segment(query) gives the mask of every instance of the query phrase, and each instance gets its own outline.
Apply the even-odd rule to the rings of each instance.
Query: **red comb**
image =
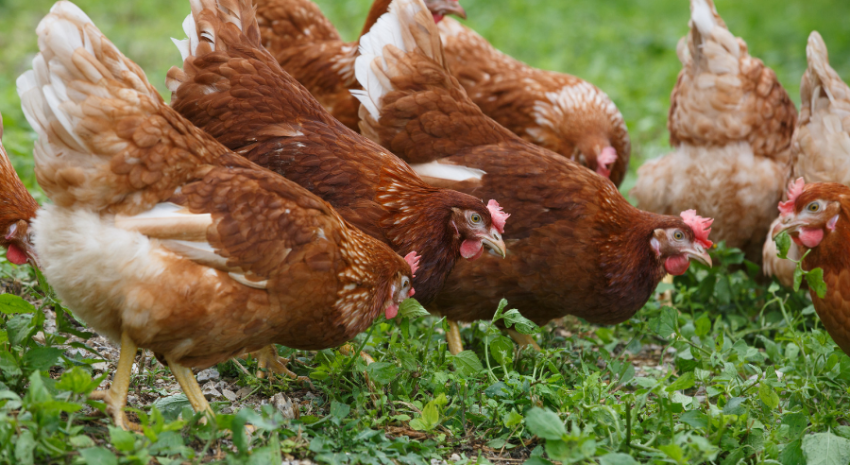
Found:
[[[510,214],[504,212],[496,200],[492,199],[488,202],[487,207],[491,215],[492,223],[500,234],[503,234],[506,221],[510,215]]]
[[[421,256],[417,255],[415,251],[408,253],[404,258],[407,263],[408,263],[411,269],[412,276],[415,277],[415,274],[419,267],[419,263]]]
[[[707,249],[712,247],[713,242],[708,239],[710,232],[710,227],[714,220],[710,218],[704,218],[697,215],[694,209],[682,212],[680,215],[682,219],[693,231],[697,242]]]
[[[801,194],[805,185],[805,180],[801,177],[800,177],[794,181],[789,183],[787,194],[788,200],[783,202],[779,202],[778,208],[782,216],[792,215],[794,211],[796,198]]]
[[[606,177],[610,177],[610,170],[611,166],[616,162],[618,158],[616,150],[612,147],[605,147],[597,157],[597,173],[602,175]]]

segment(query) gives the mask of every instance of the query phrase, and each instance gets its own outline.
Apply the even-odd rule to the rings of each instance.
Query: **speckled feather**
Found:
[[[447,18],[438,25],[451,71],[467,91],[472,101],[482,109],[484,113],[523,138],[575,161],[581,161],[592,170],[596,169],[595,156],[598,150],[610,145],[616,150],[618,158],[611,168],[610,179],[619,186],[625,176],[631,151],[630,139],[623,117],[615,105],[603,91],[578,77],[534,68],[495,49],[485,38],[453,19]]]
[[[5,248],[26,236],[29,223],[35,216],[38,208],[38,204],[22,183],[10,161],[4,146],[0,142],[0,192],[3,192],[0,196],[0,246]],[[12,225],[16,225],[13,237],[8,237]],[[0,138],[3,132],[2,117],[0,117]]]
[[[427,185],[401,160],[378,145],[347,128],[325,111],[306,89],[280,68],[274,58],[251,36],[258,26],[251,15],[233,19],[209,1],[210,7],[197,13],[199,23],[214,25],[211,29],[215,42],[215,52],[208,44],[199,46],[196,55],[185,59],[183,71],[174,67],[169,73],[169,86],[174,92],[171,105],[198,126],[227,146],[262,166],[266,167],[305,187],[328,202],[348,221],[368,234],[388,243],[402,256],[414,250],[422,257],[422,268],[413,282],[417,298],[426,301],[434,297],[458,256],[461,240],[448,222],[453,208],[476,210],[489,228],[491,224],[490,212],[479,198]],[[237,24],[249,33],[244,35]]]
[[[379,95],[366,95],[361,98],[376,104],[377,118],[371,114],[368,103],[361,106],[362,130],[413,164],[437,160],[443,166],[462,166],[482,170],[483,175],[459,181],[433,177],[425,179],[432,183],[496,199],[512,215],[504,231],[509,250],[505,260],[486,255],[474,262],[458,262],[431,310],[455,320],[468,321],[490,318],[502,297],[539,325],[567,314],[578,315],[593,322],[610,324],[626,320],[644,305],[664,275],[663,265],[648,245],[656,228],[679,227],[693,241],[693,233],[681,219],[642,212],[628,204],[610,181],[561,156],[524,140],[483,114],[454,77],[441,64],[441,50],[431,48],[436,27],[409,27],[409,36],[402,39],[409,48],[407,54],[394,44],[375,44],[381,55],[360,57],[356,66],[371,69],[386,86]],[[421,10],[400,23],[426,25],[427,14]],[[415,1],[401,2],[400,15]]]
[[[229,151],[163,103],[138,67],[122,55],[80,10],[68,2],[58,2],[38,27],[40,52],[34,61],[35,72],[25,73],[18,82],[26,116],[39,135],[34,154],[39,178],[54,203],[39,212],[34,224],[37,248],[45,275],[66,305],[98,332],[117,340],[124,331],[140,346],[172,358],[186,366],[202,368],[273,343],[310,350],[338,346],[370,325],[391,297],[391,286],[412,271],[405,261],[386,246],[347,224],[329,205],[300,186]],[[178,203],[187,210],[181,215],[208,220],[204,241],[194,246],[219,260],[203,260],[181,251],[180,242],[120,227],[121,221],[162,206],[164,202]],[[61,105],[49,105],[45,94],[57,95]]]

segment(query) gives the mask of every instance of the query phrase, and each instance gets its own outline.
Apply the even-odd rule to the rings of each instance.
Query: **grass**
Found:
[[[255,361],[224,362],[204,383],[219,415],[204,425],[192,414],[169,372],[150,357],[139,359],[131,390],[132,415],[145,425],[144,434],[123,433],[101,414],[103,405],[84,398],[103,381],[115,361],[114,347],[84,331],[31,270],[0,262],[3,293],[0,303],[0,463],[258,463],[305,458],[320,463],[428,464],[434,458],[460,463],[599,463],[607,465],[639,463],[848,463],[850,459],[850,362],[825,333],[806,295],[760,281],[738,251],[721,248],[714,252],[715,269],[696,267],[675,281],[671,303],[653,299],[632,320],[613,327],[596,327],[570,317],[542,329],[534,328],[505,307],[500,317],[539,336],[544,352],[522,351],[485,321],[462,330],[468,351],[455,358],[446,352],[443,321],[410,309],[400,322],[380,321],[354,341],[378,360],[367,368],[361,360],[332,350],[294,353],[293,370],[312,379],[313,388],[283,379],[261,380],[253,376]],[[535,65],[584,76],[608,92],[625,115],[634,145],[632,167],[667,150],[666,119],[670,93],[680,67],[674,52],[678,39],[687,32],[688,9],[685,0],[626,1],[463,0],[473,26],[502,50]],[[717,0],[717,7],[732,31],[748,42],[751,52],[773,68],[796,103],[805,60],[806,37],[813,28],[821,31],[830,50],[833,68],[850,78],[850,2],[799,0],[781,2]],[[88,1],[78,3],[124,52],[143,67],[163,93],[165,72],[180,59],[168,37],[182,37],[180,26],[189,4],[159,0],[111,2]],[[32,175],[32,133],[22,116],[13,80],[28,67],[36,47],[33,30],[52,2],[44,0],[0,0],[0,110],[4,117],[4,141],[20,174],[42,202]],[[347,39],[356,36],[370,1],[323,1],[319,3]]]

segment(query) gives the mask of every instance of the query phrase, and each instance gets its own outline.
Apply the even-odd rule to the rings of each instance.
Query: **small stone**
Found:
[[[94,371],[96,371],[103,372],[107,370],[109,366],[110,365],[106,362],[101,362],[90,365]]]
[[[462,460],[460,459],[462,459],[460,455],[456,453],[454,453],[450,456],[449,460],[452,462],[457,462]]]
[[[447,462],[444,461],[439,459],[431,459],[430,464],[433,465],[447,465]]]
[[[227,407],[222,408],[221,413],[224,414],[231,414],[233,413],[233,409],[229,406],[225,406]]]
[[[220,374],[215,367],[211,367],[201,371],[196,375],[198,383],[204,383],[208,381],[214,380],[218,380],[220,378]]]
[[[229,389],[224,389],[223,388],[222,393],[226,399],[227,398],[230,401],[234,401],[238,399],[238,395]]]
[[[271,403],[280,411],[284,418],[289,419],[295,419],[299,417],[299,413],[297,409],[289,398],[282,393],[276,393],[271,400]]]
[[[202,389],[203,394],[206,399],[209,400],[216,398],[220,398],[222,395],[216,388],[214,382],[210,381],[205,384]]]
[[[137,397],[133,395],[128,395],[127,400],[127,404],[130,405],[135,405],[139,403]]]
[[[240,397],[238,398],[242,399],[248,396],[253,390],[253,389],[247,386],[241,388],[235,393]]]

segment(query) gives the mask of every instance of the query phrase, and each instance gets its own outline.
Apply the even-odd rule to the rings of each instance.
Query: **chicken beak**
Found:
[[[432,13],[444,16],[452,14],[465,20],[468,18],[464,9],[457,0],[433,0],[426,3]]]
[[[790,220],[786,223],[782,223],[774,227],[772,237],[774,238],[780,234],[784,231],[788,231],[789,233],[797,231],[801,227],[807,225],[807,222],[800,220],[792,221]]]
[[[494,227],[490,229],[490,234],[479,236],[484,247],[487,248],[489,253],[502,258],[506,258],[506,247],[501,235]]]
[[[689,260],[692,259],[700,262],[709,267],[712,267],[712,260],[710,256],[707,251],[703,249],[700,245],[695,245],[695,247],[686,249],[682,252],[687,256]]]

